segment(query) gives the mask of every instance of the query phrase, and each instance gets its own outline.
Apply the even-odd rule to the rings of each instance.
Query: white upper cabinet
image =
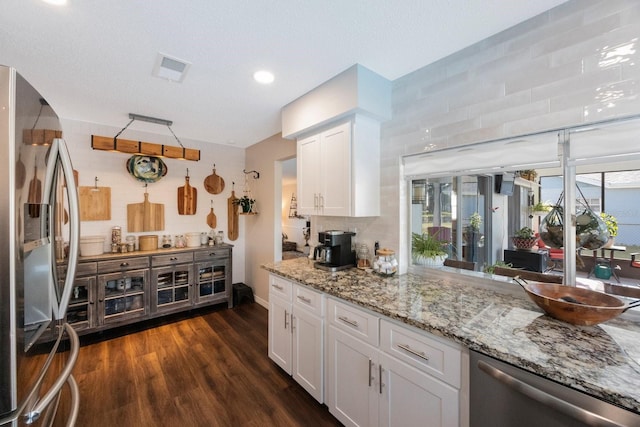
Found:
[[[380,139],[379,122],[364,116],[354,116],[351,120],[299,139],[297,147],[297,170],[298,210],[300,214],[307,215],[342,216],[379,216],[380,166]]]

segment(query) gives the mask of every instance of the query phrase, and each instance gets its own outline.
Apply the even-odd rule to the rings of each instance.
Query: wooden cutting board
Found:
[[[127,207],[127,226],[129,232],[154,231],[159,231],[164,230],[164,204],[150,203],[148,199],[148,193],[144,192],[144,203],[128,204]]]
[[[178,188],[177,200],[178,204],[178,213],[181,215],[193,215],[196,213],[197,205],[197,189],[191,186],[189,182],[189,177],[188,174],[185,178],[185,185]]]
[[[228,240],[235,241],[238,237],[238,224],[239,220],[238,211],[238,206],[234,203],[237,199],[233,190],[231,194],[227,201],[228,203]]]
[[[78,187],[80,210],[80,221],[111,220],[111,187],[98,187],[94,186],[90,187],[81,187]]]
[[[28,206],[28,213],[31,218],[38,218],[40,215],[40,205],[42,202],[42,185],[41,181],[37,178],[37,167],[34,167],[34,175],[30,182],[27,200]]]
[[[209,193],[214,194],[220,194],[224,190],[225,184],[224,180],[216,174],[215,164],[214,163],[213,173],[205,178],[204,183],[205,188]]]

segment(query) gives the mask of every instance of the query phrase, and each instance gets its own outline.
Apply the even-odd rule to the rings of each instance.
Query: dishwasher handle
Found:
[[[493,378],[510,388],[544,405],[552,408],[562,413],[591,426],[614,427],[619,427],[619,424],[609,419],[558,398],[512,376],[484,361],[479,360],[477,364],[478,368]]]

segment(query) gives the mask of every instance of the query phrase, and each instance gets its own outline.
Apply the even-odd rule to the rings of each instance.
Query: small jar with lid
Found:
[[[175,247],[178,248],[184,248],[186,245],[186,241],[184,237],[184,235],[176,235],[175,240]]]
[[[122,235],[121,227],[119,226],[116,226],[112,227],[112,236],[111,243],[114,244],[119,244],[121,243]]]
[[[171,248],[172,244],[172,239],[170,235],[163,235],[162,238],[162,248]]]
[[[357,250],[356,254],[357,258],[357,268],[364,269],[371,268],[371,261],[369,247],[365,244],[357,244]]]
[[[390,276],[394,275],[397,271],[398,264],[397,260],[395,256],[395,251],[386,248],[378,249],[375,260],[373,264],[373,268],[375,272],[383,276]]]

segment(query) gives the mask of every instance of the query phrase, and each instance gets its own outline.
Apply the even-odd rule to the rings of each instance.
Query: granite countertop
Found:
[[[371,272],[355,269],[332,273],[316,269],[307,257],[274,263],[264,264],[263,268],[271,272],[434,334],[445,337],[462,345],[628,409],[640,414],[640,323],[623,316],[599,325],[587,327],[571,325],[546,316],[528,297],[518,285],[507,282],[484,281],[468,276],[423,269],[385,279]]]

